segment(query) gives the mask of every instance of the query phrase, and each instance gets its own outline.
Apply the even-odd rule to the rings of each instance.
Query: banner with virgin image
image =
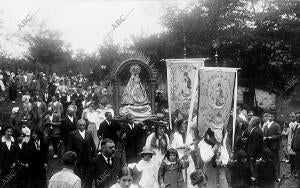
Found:
[[[188,120],[189,116],[191,101],[197,82],[198,72],[198,68],[203,67],[206,59],[202,58],[197,59],[170,59],[166,60],[167,66],[167,70],[168,92],[168,98],[169,110],[170,120],[175,122],[181,119]]]
[[[232,68],[204,67],[199,69],[198,80],[199,84],[198,107],[198,126],[199,136],[203,136],[206,131],[208,127],[221,130],[227,126],[233,105],[232,104],[233,99],[236,76],[237,68]]]

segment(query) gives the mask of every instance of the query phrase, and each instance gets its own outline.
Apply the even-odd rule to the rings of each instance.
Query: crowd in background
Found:
[[[265,113],[259,119],[253,111],[247,111],[238,106],[233,148],[232,146],[233,130],[231,116],[226,130],[221,131],[221,140],[213,129],[208,129],[201,141],[196,139],[188,129],[188,120],[178,119],[172,119],[172,130],[163,117],[156,122],[152,132],[147,132],[143,123],[137,121],[129,114],[121,122],[114,119],[114,110],[111,104],[111,90],[102,84],[98,86],[94,83],[89,82],[83,75],[67,76],[48,75],[41,73],[34,75],[30,72],[19,71],[15,73],[1,70],[0,79],[1,97],[15,105],[12,110],[9,122],[2,126],[2,135],[0,149],[0,173],[3,187],[48,187],[56,187],[60,185],[59,181],[68,180],[75,187],[97,187],[102,188],[133,187],[137,185],[144,188],[163,187],[177,188],[186,187],[228,187],[229,183],[233,187],[249,187],[253,185],[264,187],[274,187],[275,182],[281,182],[280,163],[280,152],[285,153],[282,162],[290,163],[292,176],[297,178],[300,167],[300,133],[299,123],[300,113],[291,113],[289,122],[280,125],[274,121],[275,117],[273,113]],[[54,175],[48,183],[46,174],[50,156],[54,160],[61,158],[61,152],[73,151],[62,158],[66,168]],[[20,106],[15,102],[18,97],[22,99]],[[229,173],[225,173],[225,169],[230,169]],[[53,153],[48,151],[53,148]]]

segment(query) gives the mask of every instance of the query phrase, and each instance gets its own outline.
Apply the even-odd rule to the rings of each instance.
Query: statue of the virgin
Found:
[[[120,115],[126,115],[129,113],[131,114],[138,119],[143,119],[151,114],[151,108],[149,104],[150,103],[145,89],[141,82],[139,75],[141,71],[141,67],[139,65],[135,64],[130,67],[130,70],[131,76],[126,86],[122,95],[121,102]]]

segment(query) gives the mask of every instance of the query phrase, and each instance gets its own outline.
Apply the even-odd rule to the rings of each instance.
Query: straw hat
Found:
[[[153,151],[152,150],[150,147],[145,146],[144,148],[143,146],[143,151],[139,154],[150,154],[154,155],[157,154]]]

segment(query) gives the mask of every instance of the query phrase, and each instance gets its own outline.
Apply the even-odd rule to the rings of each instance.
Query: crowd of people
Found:
[[[274,187],[276,181],[280,185],[284,177],[280,170],[280,164],[281,162],[290,164],[290,174],[285,174],[298,180],[299,176],[300,165],[299,160],[296,156],[300,157],[300,154],[297,148],[299,144],[298,127],[300,119],[300,112],[296,113],[292,112],[289,116],[290,117],[289,121],[285,122],[281,125],[275,121],[275,116],[273,112],[264,113],[259,117],[255,116],[255,111],[249,111],[246,113],[239,108],[237,114],[238,114],[235,135],[234,148],[232,156],[232,160],[228,163],[227,167],[229,167],[231,174],[231,184],[235,187],[248,187],[251,185],[255,185],[261,187]]]
[[[173,130],[163,118],[155,123],[153,132],[147,132],[143,123],[135,120],[133,116],[129,114],[123,120],[116,120],[109,95],[108,88],[95,85],[91,86],[82,75],[70,77],[53,75],[47,77],[43,72],[36,76],[29,72],[18,71],[16,74],[5,71],[0,74],[1,97],[5,98],[7,88],[10,102],[14,104],[9,122],[2,126],[2,135],[0,149],[0,174],[2,187],[46,187],[53,188],[57,187],[114,188],[136,187],[147,188],[156,188],[225,187],[249,187],[253,185],[261,187],[274,187],[274,183],[281,181],[279,152],[284,151],[285,157],[282,161],[291,163],[291,175],[299,178],[300,160],[300,128],[299,123],[300,113],[291,113],[291,120],[282,126],[274,121],[274,114],[266,113],[260,118],[256,116],[253,111],[244,112],[238,107],[234,139],[232,143],[233,134],[232,121],[220,131],[208,128],[202,139],[196,141],[188,127],[188,120],[178,119],[172,121]],[[64,168],[59,172],[55,173],[48,182],[47,171],[50,156],[53,160],[62,159]],[[22,104],[18,105],[15,101],[20,93]],[[53,148],[53,155],[50,155],[49,148]]]

